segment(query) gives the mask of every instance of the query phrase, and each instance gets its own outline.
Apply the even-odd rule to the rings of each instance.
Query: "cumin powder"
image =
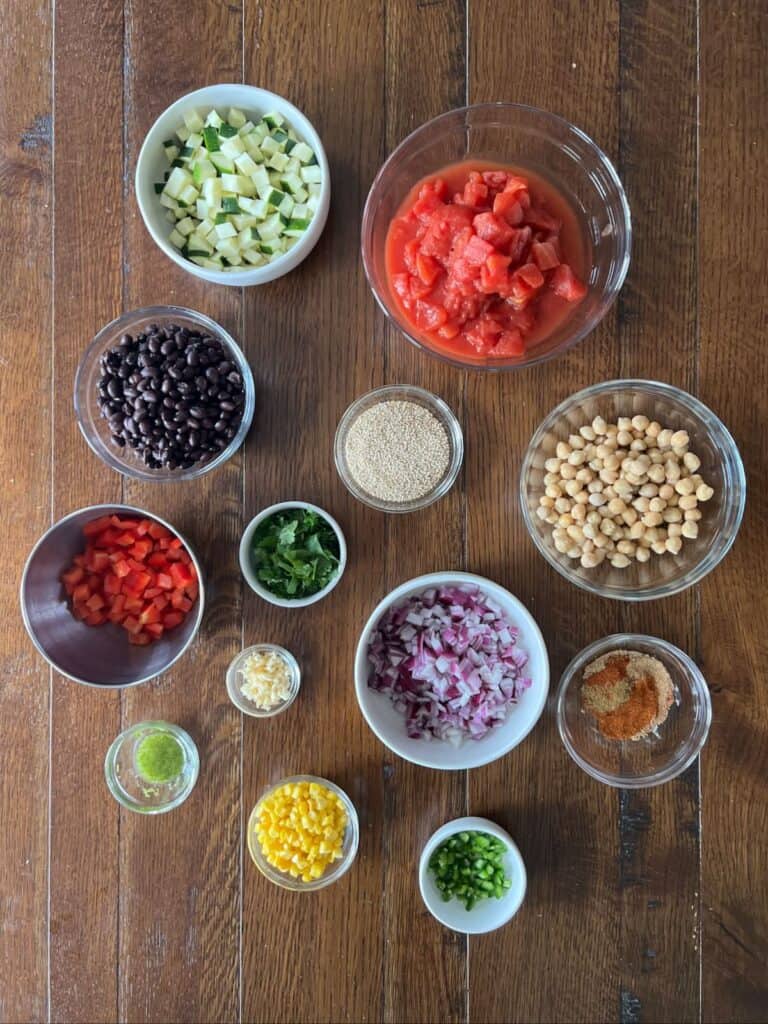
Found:
[[[665,721],[674,698],[674,688],[668,672],[659,660],[643,653],[631,651],[616,651],[598,658],[585,668],[581,692],[583,707],[594,716],[599,730],[605,738],[613,740],[637,740],[647,735]]]

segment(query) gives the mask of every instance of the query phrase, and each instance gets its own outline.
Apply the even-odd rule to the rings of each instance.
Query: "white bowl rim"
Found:
[[[301,687],[301,668],[295,656],[284,646],[269,642],[260,642],[245,646],[231,660],[226,670],[225,681],[228,695],[232,703],[241,713],[258,719],[275,717],[288,709],[297,698]],[[276,654],[283,659],[291,672],[293,692],[286,700],[273,708],[266,710],[261,710],[247,697],[239,692],[234,678],[236,666],[244,656],[257,651],[268,651]]]
[[[347,546],[344,534],[339,524],[333,516],[320,506],[307,501],[297,499],[280,502],[267,507],[255,515],[244,529],[239,548],[239,561],[242,574],[248,584],[257,595],[275,606],[286,608],[302,608],[313,604],[327,596],[339,582],[345,570],[347,561]],[[250,565],[249,546],[254,532],[259,523],[273,514],[290,508],[299,508],[314,511],[324,518],[334,530],[339,544],[339,570],[323,589],[310,596],[293,600],[278,597],[270,592],[257,581]]]
[[[37,540],[26,559],[19,587],[19,597],[22,616],[26,630],[34,646],[47,663],[60,675],[77,683],[101,690],[121,690],[140,685],[165,673],[175,664],[190,647],[199,631],[204,611],[205,595],[205,585],[201,566],[193,548],[185,536],[176,528],[162,517],[135,506],[118,503],[103,503],[95,505],[84,506],[65,515],[49,526]],[[173,658],[162,670],[128,683],[120,684],[95,683],[72,675],[59,666],[44,650],[38,641],[28,617],[24,596],[27,577],[33,559],[38,549],[53,531],[71,519],[86,512],[94,512],[96,519],[105,510],[123,512],[154,520],[165,527],[181,540],[192,560],[198,574],[198,593],[196,619],[193,630],[187,641]]]
[[[614,633],[602,637],[578,651],[563,670],[555,696],[555,710],[558,733],[567,752],[574,762],[587,774],[600,783],[619,789],[647,789],[666,784],[685,772],[701,753],[707,741],[712,719],[712,705],[709,687],[703,674],[691,657],[684,651],[670,642],[651,635],[635,633]],[[585,759],[573,745],[564,725],[564,707],[566,692],[572,682],[576,666],[612,649],[629,648],[638,643],[657,646],[673,659],[682,663],[699,685],[705,720],[700,742],[680,763],[658,772],[653,776],[646,775],[633,778],[621,777],[613,773],[602,772]]]
[[[433,917],[446,927],[464,934],[485,934],[504,926],[516,915],[523,903],[527,892],[527,873],[524,861],[518,847],[508,832],[492,820],[478,816],[466,816],[448,821],[434,832],[425,845],[420,856],[418,872],[419,887],[423,902]],[[425,881],[428,871],[428,861],[435,848],[446,839],[460,831],[471,831],[487,832],[504,842],[513,861],[518,884],[514,883],[508,892],[510,903],[507,916],[492,927],[470,927],[460,930],[446,920],[439,912],[441,905],[449,905],[453,901],[434,903],[425,890]],[[470,915],[474,911],[466,911]]]
[[[325,227],[330,206],[330,168],[321,138],[313,124],[301,110],[281,95],[247,83],[221,82],[199,88],[180,96],[160,113],[146,133],[136,164],[134,179],[134,189],[138,207],[145,227],[155,243],[173,262],[194,276],[207,281],[234,287],[252,286],[270,282],[287,274],[302,262],[316,245]],[[157,129],[158,122],[166,116],[194,103],[209,102],[216,107],[216,96],[231,88],[241,90],[251,98],[251,105],[270,104],[277,107],[288,116],[314,151],[322,173],[320,203],[307,231],[288,253],[263,267],[251,267],[238,271],[212,271],[198,266],[185,258],[152,227],[139,183],[146,175],[145,166]],[[242,106],[250,106],[244,100]]]
[[[674,385],[653,379],[633,378],[617,378],[595,383],[569,395],[548,412],[539,422],[531,437],[522,459],[518,482],[518,494],[523,520],[527,531],[537,550],[552,568],[572,584],[596,596],[630,603],[663,599],[684,591],[698,583],[718,566],[731,550],[741,527],[746,503],[747,481],[741,454],[733,436],[718,415],[697,397]],[[573,406],[585,400],[631,388],[641,391],[653,387],[672,400],[686,404],[700,420],[711,418],[722,433],[725,443],[732,455],[740,493],[734,528],[725,542],[717,560],[708,565],[706,554],[697,565],[679,578],[673,587],[666,588],[657,584],[626,592],[618,592],[613,588],[601,587],[599,583],[571,574],[566,567],[555,559],[544,543],[528,507],[528,496],[525,484],[530,465],[547,430]]]
[[[380,742],[398,756],[414,764],[439,771],[469,770],[489,764],[505,756],[523,742],[537,724],[546,706],[549,691],[550,671],[548,651],[541,630],[532,614],[521,600],[500,584],[483,576],[463,571],[438,571],[410,578],[389,592],[376,606],[364,625],[356,647],[354,665],[354,682],[358,706],[367,723]],[[359,672],[359,667],[364,661],[369,638],[374,627],[384,612],[398,599],[417,589],[450,584],[452,581],[461,584],[467,583],[503,592],[505,599],[515,606],[516,613],[526,620],[526,626],[540,650],[544,664],[544,677],[538,704],[527,729],[509,745],[485,757],[464,759],[472,762],[447,765],[436,765],[426,757],[420,757],[395,748],[382,735],[373,719],[369,716],[362,696],[367,690],[367,674]],[[455,750],[458,756],[462,750],[473,750],[467,743]],[[474,743],[475,750],[483,743],[482,739]]]

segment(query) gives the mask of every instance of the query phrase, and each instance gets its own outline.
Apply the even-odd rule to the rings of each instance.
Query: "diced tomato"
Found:
[[[421,248],[421,243],[419,239],[415,238],[405,244],[403,252],[403,259],[406,267],[410,274],[415,276],[417,272],[416,260]]]
[[[520,267],[515,273],[533,289],[538,289],[542,287],[544,283],[544,277],[539,268],[533,263],[527,263]]]
[[[534,261],[541,271],[546,271],[555,268],[560,264],[559,256],[554,245],[549,242],[534,242],[532,246],[532,256]]]
[[[508,252],[512,263],[516,264],[520,263],[523,259],[532,236],[532,232],[530,227],[526,226],[515,230],[513,237],[510,241]]]
[[[483,179],[480,173],[474,171],[469,173],[469,178],[463,190],[461,201],[466,205],[476,207],[484,206],[488,198],[489,190],[488,186]]]
[[[65,585],[69,585],[73,588],[83,580],[85,574],[82,568],[78,564],[62,574],[61,579]]]
[[[562,226],[561,222],[541,208],[530,206],[525,215],[525,220],[527,224],[533,227],[540,228],[550,232],[559,232]]]
[[[448,314],[444,307],[421,301],[417,301],[416,306],[416,321],[419,326],[426,330],[434,330],[441,326],[445,323],[448,318]],[[178,567],[175,565],[171,567],[171,573],[173,576],[173,570]],[[188,565],[183,567],[188,570]],[[176,576],[173,581],[176,582]]]
[[[438,177],[422,184],[419,193],[419,199],[425,199],[434,196],[444,201],[448,196],[449,192],[447,184],[442,178]]]
[[[422,282],[431,287],[440,275],[442,271],[440,264],[431,256],[427,254],[419,253],[416,258],[417,273]]]
[[[499,170],[488,171],[482,172],[483,181],[492,189],[499,191],[503,190],[507,184],[509,175],[505,171]]]
[[[496,196],[493,202],[493,210],[494,214],[505,219],[510,224],[514,226],[519,224],[523,219],[523,206],[520,201],[521,193],[517,192],[504,191]]]
[[[444,205],[439,197],[433,193],[431,193],[417,200],[412,209],[413,214],[419,220],[425,223],[429,220],[434,211],[440,208]]]
[[[93,537],[109,527],[112,519],[108,516],[104,516],[99,518],[92,520],[84,525],[83,532],[86,537]]]
[[[426,298],[433,290],[433,286],[425,283],[418,277],[410,277],[409,286],[412,298],[415,300]],[[169,557],[173,555],[172,551],[168,552]]]
[[[580,301],[586,295],[587,287],[574,274],[571,268],[566,264],[561,264],[553,273],[550,281],[550,285],[556,294],[570,302]]]
[[[171,629],[177,627],[184,619],[184,615],[178,611],[174,611],[168,612],[163,616],[163,624],[166,629]]]
[[[477,236],[473,236],[468,242],[462,254],[462,260],[473,265],[480,266],[484,264],[488,258],[494,251],[494,246]]]
[[[454,338],[458,335],[460,329],[458,325],[451,321],[449,321],[438,328],[437,333],[443,338],[447,340]]]
[[[149,645],[152,641],[152,637],[150,633],[146,632],[138,632],[136,633],[132,633],[129,637],[129,643],[133,645],[142,646]]]
[[[487,314],[482,314],[474,323],[465,334],[470,344],[480,353],[487,353],[495,344],[501,331],[501,327],[495,319]]]
[[[513,237],[514,231],[507,222],[498,217],[492,212],[488,211],[475,216],[473,220],[473,228],[478,236],[499,249],[505,247]]]
[[[492,351],[492,356],[518,356],[524,354],[525,350],[525,343],[521,332],[517,329],[512,329],[503,331]]]

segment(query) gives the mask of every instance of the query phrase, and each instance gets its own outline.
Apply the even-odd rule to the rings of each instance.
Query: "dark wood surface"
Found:
[[[5,571],[0,577],[0,1021],[571,1022],[756,1022],[768,1019],[768,819],[764,785],[768,763],[766,397],[768,9],[756,0],[560,0],[528,5],[511,0],[171,0],[4,2],[0,74],[0,200],[4,285],[0,293],[0,392]],[[618,302],[594,334],[564,358],[531,371],[492,377],[455,371],[417,353],[383,320],[365,281],[359,256],[360,216],[369,184],[388,152],[415,126],[450,107],[487,100],[524,101],[558,112],[588,131],[615,160],[629,195],[635,234],[632,268]],[[430,773],[391,756],[369,732],[354,702],[350,664],[359,630],[377,599],[408,576],[438,568],[473,569],[511,587],[538,617],[549,645],[554,681],[575,651],[608,632],[629,628],[666,637],[692,653],[711,683],[713,730],[700,762],[667,787],[629,794],[599,786],[568,760],[549,709],[530,738],[501,762],[467,773]],[[741,447],[751,487],[742,533],[726,561],[696,589],[660,603],[635,607],[590,598],[551,571],[530,544],[518,511],[515,486],[522,452],[539,419],[567,394],[598,379],[650,375],[694,391],[724,419]],[[282,281],[245,292],[198,283],[157,251],[141,223],[131,185],[138,149],[153,119],[176,97],[202,84],[241,80],[270,88],[302,107],[325,140],[335,190],[328,226],[312,257]],[[88,690],[51,674],[25,637],[16,592],[26,552],[49,523],[83,504],[130,501],[169,518],[192,538],[209,574],[211,598],[199,639],[166,677],[121,695]],[[202,310],[228,327],[242,342],[257,380],[258,410],[246,447],[227,466],[197,483],[160,487],[125,481],[98,462],[78,435],[71,404],[73,373],[84,347],[100,326],[127,308],[173,302]],[[449,497],[419,515],[386,518],[353,501],[334,473],[330,447],[337,420],[354,396],[387,381],[421,384],[441,394],[460,416],[468,445],[463,473]],[[267,884],[251,865],[242,838],[247,815],[266,783],[301,770],[326,775],[347,789],[361,813],[361,853],[345,881],[314,896],[295,896]],[[415,868],[422,844],[439,823],[469,811],[493,817],[513,833],[529,868],[529,898],[512,924],[492,936],[467,939],[440,928],[419,902]],[[236,547],[244,523],[264,505],[291,496],[315,500],[338,515],[350,543],[350,565],[334,596],[301,614],[268,607],[242,585]],[[103,785],[103,752],[122,726],[151,716],[176,720],[196,737],[203,765],[194,796],[171,816],[145,820],[119,810]],[[301,697],[290,714],[265,724],[242,718],[225,697],[224,669],[243,642],[281,641],[296,653],[306,673]]]

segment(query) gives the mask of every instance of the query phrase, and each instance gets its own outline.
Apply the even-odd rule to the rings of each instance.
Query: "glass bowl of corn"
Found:
[[[331,781],[311,775],[298,775],[283,779],[267,789],[253,808],[248,822],[247,839],[249,853],[258,870],[274,884],[293,891],[302,892],[322,889],[341,878],[351,866],[357,853],[359,838],[359,822],[355,807],[345,792]]]

